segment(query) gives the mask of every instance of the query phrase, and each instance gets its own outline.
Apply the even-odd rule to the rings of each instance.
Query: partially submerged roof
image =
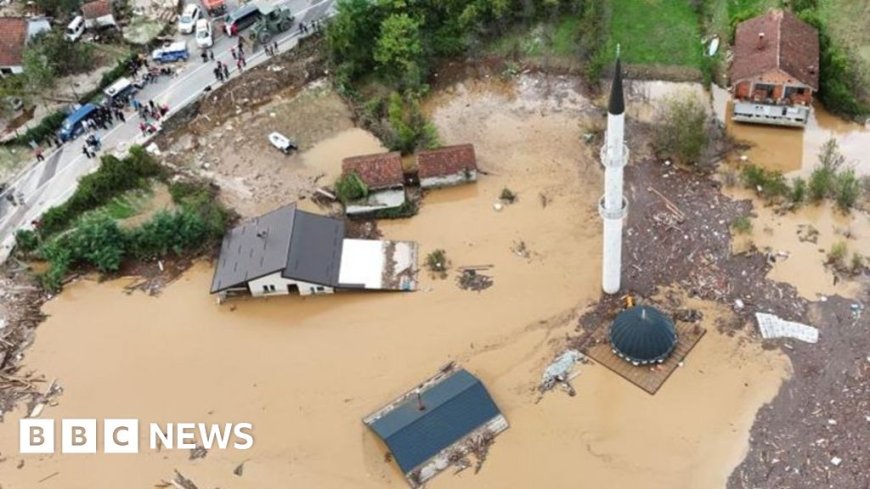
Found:
[[[235,287],[245,286],[248,281],[281,271],[285,278],[332,286],[337,282],[344,231],[343,221],[300,211],[292,204],[277,209],[259,217],[246,221],[227,232],[223,240],[211,288],[212,293]]]
[[[81,5],[82,16],[86,19],[95,19],[112,14],[112,9],[110,1],[106,0],[96,0]]]
[[[817,29],[804,22],[791,12],[780,10],[772,10],[765,14],[745,21],[737,25],[734,46],[734,58],[729,72],[732,83],[761,75],[777,68],[816,91],[819,87],[819,38]]]
[[[399,152],[363,155],[345,158],[342,163],[342,169],[343,175],[354,171],[366,185],[372,190],[384,189],[403,185],[404,181],[401,156]]]
[[[621,312],[614,321],[609,332],[609,337],[611,345],[621,357],[633,363],[643,364],[662,361],[673,351],[677,343],[677,335],[673,321],[667,316],[655,308],[647,306],[637,306]]]
[[[419,178],[426,178],[453,175],[460,172],[477,170],[475,152],[472,144],[462,144],[460,145],[449,146],[431,150],[427,150],[418,152],[416,158]]]
[[[439,382],[420,390],[421,401],[425,409],[420,410],[416,395],[406,396],[403,400],[367,423],[385,442],[403,473],[407,474],[444,450],[467,436],[501,414],[480,380],[462,368]]]
[[[18,66],[22,64],[23,52],[27,38],[28,26],[27,20],[21,17],[0,17],[0,66]]]

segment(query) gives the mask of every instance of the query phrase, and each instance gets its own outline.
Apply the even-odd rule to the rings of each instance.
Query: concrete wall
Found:
[[[423,188],[433,188],[459,185],[476,181],[477,177],[477,170],[472,170],[468,172],[459,172],[455,174],[446,176],[423,178],[420,179],[420,186]]]
[[[305,282],[288,279],[281,276],[281,271],[270,275],[249,281],[248,285],[251,295],[257,297],[261,296],[284,295],[289,295],[290,286],[297,286],[300,295],[305,296],[319,294],[330,294],[335,292],[333,288]]]

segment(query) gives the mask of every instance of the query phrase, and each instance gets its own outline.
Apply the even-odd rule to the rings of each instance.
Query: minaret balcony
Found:
[[[625,166],[629,160],[630,153],[627,145],[623,144],[623,159],[621,162],[617,162],[617,164],[611,164],[608,158],[607,144],[603,144],[601,148],[600,153],[600,160],[603,167],[620,168]]]
[[[601,217],[607,220],[612,220],[623,219],[627,215],[628,209],[628,201],[623,195],[622,200],[622,204],[620,208],[616,209],[607,209],[605,206],[605,196],[602,196],[598,203],[598,210]]]

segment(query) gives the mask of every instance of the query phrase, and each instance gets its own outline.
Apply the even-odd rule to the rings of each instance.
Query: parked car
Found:
[[[76,16],[68,25],[65,31],[65,38],[71,42],[75,42],[81,37],[84,32],[85,28],[85,19],[81,16]]]
[[[198,19],[196,24],[195,37],[197,46],[204,49],[213,47],[213,35],[211,22],[207,19]]]
[[[64,120],[58,133],[59,138],[64,142],[74,139],[84,131],[84,121],[92,117],[98,108],[94,104],[88,103],[81,106],[74,111]]]
[[[184,9],[178,23],[179,32],[183,34],[189,34],[193,32],[197,21],[201,16],[201,11],[198,5],[192,4],[187,4]]]
[[[167,63],[182,60],[186,61],[189,57],[189,53],[186,42],[181,41],[166,44],[162,47],[153,51],[152,54],[152,59],[157,62],[162,63]]]
[[[243,6],[227,15],[224,27],[228,36],[232,36],[236,35],[242,30],[254,24],[262,15],[256,3],[250,3]]]
[[[104,94],[111,100],[130,94],[135,93],[137,89],[129,78],[123,77],[117,80],[111,85],[104,90]]]

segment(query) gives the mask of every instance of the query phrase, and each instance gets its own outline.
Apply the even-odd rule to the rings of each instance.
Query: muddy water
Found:
[[[808,176],[818,161],[818,154],[824,143],[833,136],[838,142],[842,153],[860,175],[870,175],[870,126],[845,121],[830,114],[820,104],[816,104],[807,126],[803,129],[739,123],[733,122],[730,117],[730,95],[726,90],[713,86],[713,105],[718,118],[724,121],[728,132],[737,139],[750,143],[752,147],[746,154],[750,162],[794,176]]]
[[[600,487],[723,488],[727,475],[742,457],[755,410],[774,395],[789,366],[783,357],[745,341],[710,332],[656,396],[650,396],[599,366],[584,366],[575,383],[577,398],[555,392],[536,405],[533,387],[582,309],[599,295],[600,225],[594,209],[602,175],[581,140],[577,120],[587,107],[574,95],[552,99],[530,78],[510,98],[499,92],[461,88],[437,101],[433,115],[445,142],[475,142],[481,166],[491,172],[476,185],[428,193],[417,217],[381,224],[386,237],[418,240],[422,254],[443,247],[454,266],[489,264],[495,285],[480,293],[458,290],[452,277],[443,281],[421,273],[420,291],[410,294],[344,294],[312,298],[287,297],[237,301],[219,306],[207,293],[212,266],[200,263],[157,297],[122,293],[125,279],[107,283],[79,282],[44,307],[48,317],[27,357],[27,367],[57,378],[65,390],[58,406],[48,408],[42,417],[137,417],[145,421],[252,421],[256,444],[249,452],[211,451],[205,459],[187,461],[187,453],[150,452],[137,455],[29,456],[18,470],[16,416],[0,426],[0,480],[8,488],[151,487],[177,468],[201,487],[264,487],[363,488],[406,487],[394,465],[385,463],[383,449],[359,419],[450,360],[458,360],[481,377],[513,426],[495,442],[481,473],[442,474],[429,485],[434,488],[576,487],[581,482]],[[505,185],[519,194],[519,201],[497,213],[491,205]],[[509,251],[521,239],[533,253],[525,259]],[[231,471],[245,460],[244,475],[239,479]],[[707,322],[724,312],[707,309]]]
[[[750,235],[742,235],[736,242],[735,252],[745,251],[751,243],[761,250],[769,250],[778,255],[768,276],[772,279],[794,285],[802,296],[809,300],[817,300],[821,297],[837,294],[854,299],[861,294],[861,284],[854,280],[835,278],[831,269],[825,266],[828,251],[838,242],[846,242],[849,252],[846,264],[854,251],[866,255],[870,236],[870,215],[860,212],[842,213],[830,201],[819,205],[807,205],[794,212],[778,215],[773,207],[768,207],[751,192],[743,189],[729,189],[728,194],[737,199],[754,199],[753,229]],[[816,242],[802,241],[798,238],[811,227],[818,231]]]
[[[311,148],[300,155],[302,165],[311,173],[325,174],[324,183],[329,182],[330,184],[341,175],[341,165],[344,158],[357,155],[383,152],[387,150],[372,133],[359,128],[352,128],[340,132],[333,136],[318,142]]]

